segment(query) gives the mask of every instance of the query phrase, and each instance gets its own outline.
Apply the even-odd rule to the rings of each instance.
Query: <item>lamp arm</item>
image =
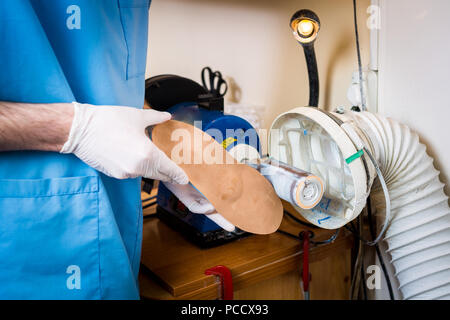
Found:
[[[309,106],[318,107],[319,91],[319,78],[316,57],[313,43],[303,46],[305,56],[307,65],[309,81],[309,87],[310,91],[309,96]]]

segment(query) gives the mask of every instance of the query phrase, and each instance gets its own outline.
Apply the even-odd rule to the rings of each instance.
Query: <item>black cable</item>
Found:
[[[384,261],[383,257],[382,257],[378,242],[377,244],[376,242],[375,247],[376,253],[380,262],[380,265],[383,271],[388,288],[390,299],[391,300],[395,300],[394,297],[392,286]],[[376,235],[373,221],[372,216],[371,203],[370,196],[369,196],[366,204],[368,215],[369,228],[372,238],[375,239]]]
[[[287,236],[294,239],[299,240],[299,237],[298,236],[285,231],[280,229],[278,229],[277,232],[279,233]]]
[[[371,241],[368,240],[361,237],[358,232],[353,229],[347,225],[344,225],[343,227],[352,233],[355,237],[357,239],[363,243],[363,244],[371,246],[370,243]]]
[[[145,199],[143,199],[140,201],[145,202],[156,198],[158,196],[152,196]]]
[[[366,300],[367,300],[367,292],[365,280],[365,272],[364,261],[364,257],[362,257],[361,266],[360,270],[361,274],[360,276],[361,278],[361,284],[363,288],[363,299]]]
[[[355,228],[354,223],[349,224],[344,226],[344,228],[351,232],[355,237],[355,238],[359,240],[355,242],[355,245],[359,246],[360,243],[370,246],[374,246],[376,251],[377,256],[380,262],[381,267],[388,287],[389,295],[391,300],[394,300],[394,298],[391,281],[390,281],[384,261],[383,257],[382,257],[380,248],[378,243],[371,244],[372,241],[365,240],[362,236],[362,232],[360,232],[360,228]],[[368,221],[370,233],[372,238],[375,239],[376,235],[373,222],[371,209],[370,196],[367,200],[367,206],[366,204],[368,215]],[[355,246],[355,250],[358,250],[358,247]],[[357,272],[356,267],[354,272]],[[365,284],[364,289],[365,291]],[[360,219],[360,217],[357,218]]]
[[[372,243],[374,242],[363,238],[359,233],[353,223],[354,222],[351,222],[346,225],[342,226],[346,229],[352,233],[355,237],[357,239],[363,243],[364,244],[370,246],[375,246],[376,244],[377,243]]]
[[[353,229],[354,230],[356,230],[356,226],[355,226],[353,221],[352,221],[349,223],[350,225]]]
[[[292,214],[286,210],[283,210],[284,214],[286,215],[293,220],[298,223],[304,226],[311,228],[317,229],[320,228],[316,226],[307,222],[301,220],[296,217]]]
[[[157,202],[158,201],[154,201],[150,203],[143,206],[142,208],[145,209],[151,206],[156,204]]]
[[[297,223],[307,227],[315,229],[319,229],[320,228],[316,226],[307,222],[301,220],[296,217],[292,214],[286,210],[283,210],[284,214],[286,215]],[[311,240],[310,243],[318,245],[323,244],[327,244],[333,242],[337,237],[341,229],[337,229],[337,230],[333,236],[332,236],[328,239],[324,241],[315,241]],[[288,236],[294,238],[302,240],[302,236],[301,235],[303,231],[301,232],[299,236],[296,236],[287,232],[282,230],[278,230],[278,232]],[[311,238],[313,238],[314,234],[311,230],[310,232],[312,233]]]
[[[328,244],[333,242],[338,237],[340,230],[341,229],[337,229],[335,233],[328,239],[323,241],[318,241],[310,240],[311,244],[318,245]],[[317,229],[319,228],[319,227],[303,221],[297,218],[290,213],[288,211],[284,210],[284,214],[286,215],[296,222],[302,225]],[[303,239],[303,231],[297,236],[288,232],[279,229],[277,232],[287,236],[291,238],[300,240],[301,242]],[[314,236],[314,233],[311,231],[311,240]]]
[[[316,245],[320,245],[332,243],[337,237],[339,233],[340,229],[337,229],[335,233],[328,239],[323,241],[318,241],[310,240],[310,243]],[[295,235],[293,234],[280,229],[278,229],[277,232],[297,240],[303,240],[303,236],[302,235],[304,231],[300,232],[300,234],[299,235]],[[315,238],[314,237],[314,234],[311,230],[311,239]]]
[[[364,262],[365,254],[365,248],[363,244],[361,247],[361,253],[360,260],[361,258],[360,279],[360,285],[362,286],[363,290],[363,299],[367,301],[367,293],[365,279],[365,266]],[[363,220],[361,216],[360,216],[358,220],[359,232],[360,239],[362,239],[363,229],[363,224],[362,226]]]
[[[356,257],[353,268],[351,287],[350,295],[351,299],[359,298],[361,286],[366,285],[362,282],[362,278],[361,276],[364,271],[363,268],[363,259],[364,253],[363,255],[364,243],[362,237],[362,220],[360,214],[355,220],[357,225],[353,225],[353,229],[355,238],[355,243]],[[359,282],[358,279],[358,274],[359,276]]]
[[[361,101],[362,112],[366,110],[366,104],[363,89],[363,78],[362,67],[361,56],[359,38],[357,15],[356,0],[353,0],[354,25],[356,42],[358,62],[359,74],[360,89]]]
[[[334,242],[337,237],[338,237],[340,230],[341,229],[337,229],[335,233],[328,239],[323,241],[315,241],[311,240],[310,242],[313,244],[317,245],[328,244]]]
[[[349,222],[349,224],[342,226],[353,234],[356,233],[356,232],[352,226],[350,224]]]
[[[359,233],[353,223],[354,222],[351,222],[346,225],[342,226],[346,229],[353,234],[353,235],[357,240],[362,242],[364,244],[369,246],[373,246],[374,245],[369,243],[371,243],[371,241],[363,238]]]

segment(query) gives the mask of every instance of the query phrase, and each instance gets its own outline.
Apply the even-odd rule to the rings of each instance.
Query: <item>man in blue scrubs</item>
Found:
[[[141,109],[144,102],[144,76],[146,59],[149,0],[1,0],[0,5],[0,272],[0,299],[139,299],[137,276],[139,268],[142,233],[142,213],[140,197],[140,176],[183,184],[189,183],[186,174],[160,151],[145,135],[145,128],[169,119],[171,114]]]

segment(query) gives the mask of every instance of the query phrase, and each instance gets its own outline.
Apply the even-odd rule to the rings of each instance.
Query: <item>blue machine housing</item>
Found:
[[[244,134],[249,130],[255,130],[249,122],[242,118],[232,115],[226,115],[220,111],[213,111],[200,107],[195,103],[181,103],[166,110],[172,114],[172,119],[195,125],[204,132],[213,129],[219,130],[222,137],[213,136],[220,144],[227,138],[229,142],[224,146],[227,151],[233,148],[236,144],[241,143],[249,144],[257,150],[260,151],[260,141],[256,134],[256,141],[252,141]],[[230,130],[235,134],[229,135]],[[201,127],[197,125],[201,123]]]
[[[212,136],[228,150],[240,143],[244,143],[250,145],[260,152],[261,152],[259,136],[255,135],[257,139],[250,139],[246,132],[249,130],[255,130],[249,122],[242,118],[231,115],[225,115],[220,111],[210,110],[200,107],[195,103],[186,102],[174,106],[166,110],[172,114],[172,119],[195,125],[200,129],[207,132],[211,129],[218,130],[222,135]],[[198,232],[203,233],[222,230],[218,225],[204,215],[191,213],[184,206],[163,184],[159,184],[157,200],[158,205],[168,213],[175,216],[187,224],[195,228]],[[226,143],[222,142],[226,139]]]

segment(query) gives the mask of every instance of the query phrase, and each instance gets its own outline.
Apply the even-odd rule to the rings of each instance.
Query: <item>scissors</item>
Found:
[[[214,95],[219,97],[223,97],[226,93],[228,89],[228,86],[226,82],[223,78],[221,72],[217,71],[213,72],[210,67],[204,67],[201,74],[202,78],[202,83],[204,88]],[[207,82],[209,79],[209,85]]]

